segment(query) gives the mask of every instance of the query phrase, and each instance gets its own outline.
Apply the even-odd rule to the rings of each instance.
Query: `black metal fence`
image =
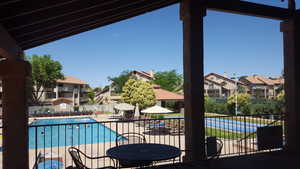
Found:
[[[177,147],[182,150],[185,150],[184,129],[184,118],[154,119],[150,119],[123,121],[109,121],[97,122],[88,117],[83,117],[70,122],[68,120],[63,124],[57,124],[56,119],[40,121],[43,123],[33,123],[29,128],[29,143],[30,167],[40,168],[47,168],[54,165],[58,168],[66,168],[67,166],[74,165],[67,149],[72,146],[76,147],[89,156],[104,156],[109,148],[116,146],[116,137],[124,133],[138,133],[144,135],[147,143],[155,143],[171,145]],[[205,132],[207,137],[216,137],[223,141],[223,147],[221,152],[221,156],[239,155],[258,152],[256,141],[256,131],[258,127],[278,125],[283,126],[283,120],[281,115],[268,115],[246,116],[213,116],[205,118],[205,124],[206,128]],[[111,161],[103,159],[99,160],[90,160],[83,157],[83,163],[90,168],[94,168],[112,165]],[[175,160],[181,160],[181,157]]]

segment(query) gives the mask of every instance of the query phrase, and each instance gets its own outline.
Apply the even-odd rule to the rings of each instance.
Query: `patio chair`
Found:
[[[208,160],[213,159],[218,159],[221,153],[223,147],[223,143],[222,140],[219,139],[215,137],[207,137],[206,140],[206,152],[207,158]]]
[[[100,168],[97,169],[116,169],[115,164],[115,162],[111,157],[107,156],[92,157],[88,156],[82,152],[78,149],[74,147],[70,147],[68,150],[68,151],[70,154],[72,159],[76,166],[76,169],[89,169],[88,167],[84,165],[82,161],[81,156],[82,155],[86,158],[93,160],[94,159],[100,159],[107,158],[111,160],[113,164],[113,166],[108,166]]]
[[[146,139],[144,135],[137,133],[133,133],[134,132],[130,133],[124,133],[120,135],[119,134],[116,138],[116,144],[117,146],[125,144],[131,144],[146,143]]]
[[[147,143],[144,135],[137,133],[133,133],[133,132],[131,133],[124,133],[116,137],[116,146],[118,146],[128,144],[142,144]],[[148,166],[152,164],[152,162],[148,162],[133,161],[129,161],[119,160],[119,167],[126,168],[137,167]]]

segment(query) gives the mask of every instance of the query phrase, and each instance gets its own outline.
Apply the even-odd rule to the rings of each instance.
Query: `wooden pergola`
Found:
[[[300,107],[298,107],[300,92],[300,44],[300,11],[295,9],[295,0],[289,0],[289,8],[283,8],[236,0],[120,0],[45,0],[41,1],[27,0],[2,0],[0,4],[0,57],[4,58],[0,63],[0,74],[3,85],[3,169],[11,169],[28,168],[28,115],[26,82],[31,76],[30,64],[22,59],[24,50],[48,43],[60,39],[126,19],[177,3],[181,3],[180,16],[183,23],[183,40],[185,111],[186,149],[192,150],[187,153],[186,160],[192,161],[203,160],[205,156],[204,144],[205,140],[204,125],[204,87],[203,74],[203,60],[204,56],[203,47],[203,20],[206,14],[206,10],[213,10],[245,15],[254,16],[278,20],[282,21],[281,28],[284,38],[284,65],[286,101],[286,151],[300,154],[300,148],[298,144],[300,140],[300,136],[297,132],[300,128]]]

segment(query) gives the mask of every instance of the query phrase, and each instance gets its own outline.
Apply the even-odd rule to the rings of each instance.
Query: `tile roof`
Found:
[[[152,79],[154,78],[150,75],[150,73],[144,71],[134,70],[132,71],[135,73],[137,73],[143,76],[147,76],[145,77]]]
[[[277,79],[272,79],[259,75],[252,75],[254,76],[249,76],[244,78],[244,79],[253,84],[272,85],[278,84],[282,84],[284,83],[284,79],[281,78]]]
[[[61,80],[57,80],[57,83],[61,83],[76,84],[80,84],[84,85],[87,84],[87,83],[77,78],[69,76],[65,76],[65,79]]]
[[[235,83],[235,80],[233,80],[224,76],[214,73],[210,73],[204,76],[205,79],[208,79],[209,76],[212,75],[217,77],[225,81],[228,81],[232,83]],[[246,85],[242,82],[238,81],[237,83],[241,84],[242,85]],[[221,83],[223,81],[220,81],[212,80],[218,83]]]
[[[176,93],[165,90],[160,88],[156,86],[154,87],[154,91],[156,98],[156,100],[184,100],[184,96]]]

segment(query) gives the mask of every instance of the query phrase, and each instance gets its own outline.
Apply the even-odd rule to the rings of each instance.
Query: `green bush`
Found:
[[[151,117],[153,119],[163,119],[164,117],[164,115],[162,114],[152,114]]]

